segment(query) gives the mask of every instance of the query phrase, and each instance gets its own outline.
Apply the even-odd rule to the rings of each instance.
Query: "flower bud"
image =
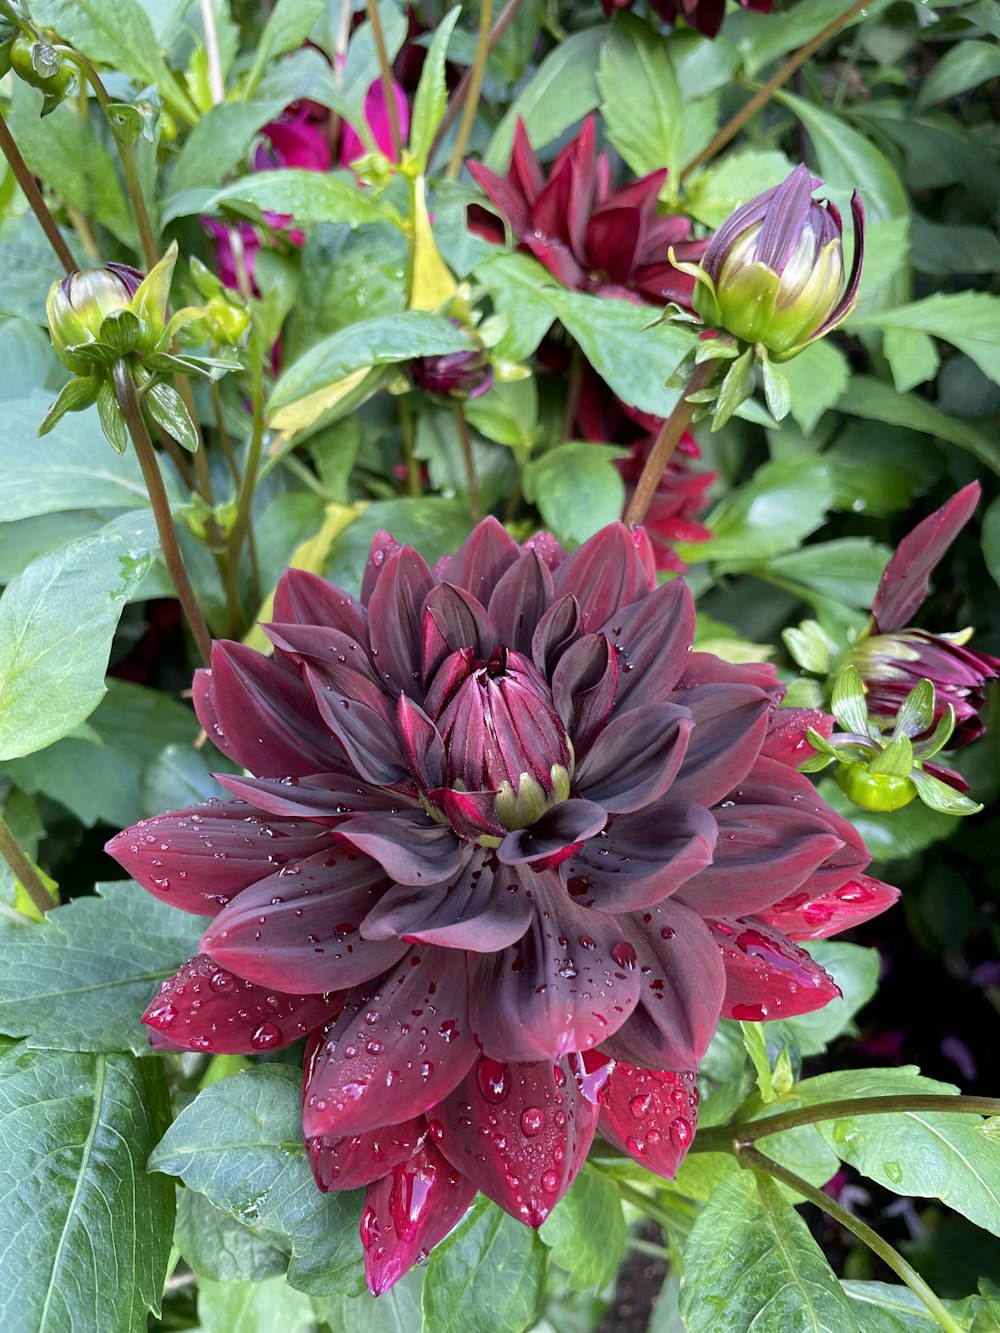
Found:
[[[410,374],[417,387],[432,395],[461,399],[475,398],[486,392],[492,385],[494,380],[493,368],[480,351],[470,350],[413,359],[409,366]]]
[[[56,49],[49,45],[35,40],[32,36],[22,35],[13,42],[9,52],[10,65],[15,74],[23,81],[43,92],[45,99],[43,114],[51,110],[75,89],[76,75],[73,68]]]
[[[99,341],[103,323],[107,317],[117,311],[131,308],[131,302],[145,275],[130,265],[110,263],[103,268],[75,272],[54,283],[47,298],[46,311],[54,348],[67,367],[76,374],[88,374],[92,368],[91,360],[74,349]]]
[[[856,303],[863,259],[864,213],[860,197],[855,190],[851,203],[854,226],[854,252],[851,272],[845,281],[840,213],[829,200],[813,200],[811,191],[822,182],[813,179],[808,169],[800,164],[781,185],[760,194],[735,211],[716,232],[699,271],[692,306],[707,324],[728,332],[744,342],[762,345],[774,361],[786,361],[845,320]]]

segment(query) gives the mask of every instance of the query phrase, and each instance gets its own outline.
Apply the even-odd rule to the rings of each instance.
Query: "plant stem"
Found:
[[[446,175],[448,180],[456,180],[460,173],[475,116],[478,110],[480,93],[490,50],[492,10],[492,0],[480,0],[480,11],[477,44],[474,62],[469,72],[469,81],[464,94],[463,111]]]
[[[23,159],[4,119],[0,115],[0,147],[31,209],[60,261],[68,274],[76,271],[78,267],[48,207],[34,178]]]
[[[481,520],[481,512],[478,482],[475,469],[475,465],[469,433],[461,403],[455,403],[454,414],[465,467],[470,515],[474,524]]]
[[[693,415],[695,404],[688,401],[689,395],[706,387],[714,376],[718,367],[718,361],[709,360],[697,366],[670,416],[665,421],[651,449],[624,517],[625,524],[638,525],[642,523],[662,477],[664,471]]]
[[[583,355],[578,345],[574,345],[572,353],[564,403],[560,438],[564,442],[574,438],[575,424],[583,383],[585,364]]]
[[[432,161],[444,138],[466,101],[468,91],[473,75],[473,65],[466,70],[449,99],[445,112],[430,150],[429,161]],[[489,36],[487,58],[493,51],[519,10],[523,0],[508,0]]]
[[[837,1100],[808,1107],[802,1107],[734,1125],[714,1127],[700,1131],[692,1147],[693,1151],[713,1152],[722,1151],[738,1153],[741,1147],[773,1134],[826,1121],[878,1114],[898,1114],[919,1111],[973,1114],[988,1116],[1000,1116],[1000,1099],[975,1096],[958,1096],[934,1094],[914,1094]]]
[[[113,382],[116,396],[135,448],[150,499],[165,561],[172,578],[184,613],[203,662],[208,666],[211,655],[211,638],[194,594],[179,545],[156,456],[142,413],[134,382],[125,361],[119,360],[113,369]]]
[[[242,628],[244,619],[239,596],[239,569],[242,546],[251,528],[252,507],[264,441],[264,418],[263,359],[255,337],[250,344],[251,362],[252,433],[237,502],[237,513],[230,537],[229,560],[227,575],[227,617],[231,634]],[[254,612],[259,605],[262,597],[256,567],[253,572],[252,594]]]
[[[0,814],[0,854],[10,868],[15,878],[23,888],[34,905],[43,915],[54,906],[52,897],[45,887],[35,868],[22,849],[5,819]]]
[[[238,488],[240,482],[240,475],[229,434],[225,424],[223,405],[217,381],[210,380],[210,393],[219,441],[233,480]]]
[[[208,70],[209,88],[214,105],[224,101],[225,92],[215,12],[213,0],[201,0],[200,4],[205,43],[205,48]]]
[[[406,471],[408,495],[418,499],[422,493],[422,485],[420,464],[415,455],[415,427],[413,413],[407,401],[407,395],[401,395],[399,399],[399,410],[403,461]]]
[[[761,1171],[780,1181],[822,1210],[869,1247],[919,1298],[942,1328],[949,1333],[962,1333],[962,1327],[947,1311],[937,1296],[912,1266],[883,1238],[869,1226],[843,1208],[826,1192],[814,1186],[748,1144],[739,1149],[737,1156],[742,1165]]]
[[[681,173],[682,180],[698,167],[711,160],[725,145],[729,143],[771,98],[777,90],[828,40],[839,32],[857,15],[862,12],[869,0],[856,0],[851,6],[819,32],[813,39],[790,56],[775,73],[723,127],[703,150],[684,167]]]
[[[402,144],[399,117],[391,63],[389,60],[377,0],[366,0],[366,9],[374,40],[380,72],[380,77],[387,114],[394,160],[398,164],[401,158]]]
[[[644,1192],[634,1187],[626,1181],[616,1179],[615,1184],[622,1199],[630,1203],[645,1215],[656,1222],[668,1235],[677,1221],[653,1199]]]

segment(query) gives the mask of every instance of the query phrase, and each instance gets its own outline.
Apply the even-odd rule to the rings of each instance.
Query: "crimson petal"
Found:
[[[598,1130],[601,1136],[660,1176],[673,1181],[692,1141],[697,1123],[698,1090],[694,1073],[638,1068],[622,1061],[615,1063],[598,1096],[600,1111]]]
[[[364,642],[326,625],[299,624],[294,622],[284,623],[277,621],[260,626],[279,652],[296,663],[307,662],[323,677],[327,667],[335,668],[334,681],[342,679],[342,672],[337,667],[349,667],[352,673],[358,673],[363,677],[365,689],[379,688],[379,683],[364,646]]]
[[[630,912],[662,900],[711,863],[718,833],[712,814],[693,802],[677,801],[670,795],[637,812],[612,817],[604,831],[578,848],[560,865],[560,873],[568,892],[583,906],[603,912]]]
[[[399,1124],[356,1135],[336,1137],[316,1135],[306,1141],[307,1153],[318,1188],[323,1191],[357,1189],[381,1179],[395,1166],[411,1158],[424,1143],[427,1133],[426,1119],[421,1115]]]
[[[482,1057],[448,1098],[433,1110],[428,1129],[447,1159],[493,1201],[519,1221],[538,1228],[569,1187],[586,1158],[597,1125],[598,1109],[581,1094],[568,1062],[508,1064]]]
[[[557,711],[572,740],[577,761],[581,760],[602,730],[613,708],[619,671],[617,659],[605,634],[591,634],[577,641],[561,658],[552,676],[552,695]]]
[[[296,817],[333,824],[339,822],[341,816],[368,810],[384,810],[389,803],[410,804],[419,809],[415,800],[394,794],[387,796],[384,789],[341,774],[311,774],[301,781],[269,778],[248,778],[226,773],[214,774],[221,785],[238,797],[245,798],[260,809],[274,815]]]
[[[394,728],[394,707],[375,685],[370,686],[359,673],[351,671],[332,672],[329,668],[321,674],[308,664],[302,667],[303,677],[312,694],[319,716],[340,742],[357,772],[367,781],[379,785],[391,785],[409,775]]]
[[[367,609],[376,586],[387,566],[388,560],[403,549],[402,545],[386,531],[378,530],[372,541],[362,578],[361,591],[361,601]]]
[[[368,603],[370,641],[376,668],[389,688],[395,693],[404,692],[416,697],[419,686],[424,601],[438,582],[431,573],[423,559],[412,548],[404,547],[386,560]]]
[[[412,1158],[394,1166],[386,1176],[368,1186],[360,1227],[367,1284],[374,1296],[383,1294],[451,1231],[474,1201],[476,1186],[450,1166],[431,1142],[426,1141]]]
[[[478,1054],[466,1019],[467,985],[466,959],[460,952],[420,946],[410,949],[391,972],[353,995],[336,1021],[327,1028],[312,1063],[304,1099],[303,1120],[304,1134],[341,1136],[368,1131],[408,1119],[434,1106],[460,1082]]]
[[[927,596],[930,575],[975,510],[982,490],[979,483],[974,481],[957,492],[951,499],[916,526],[901,542],[883,572],[873,604],[873,615],[879,632],[890,632],[904,627]]]
[[[178,1048],[219,1053],[252,1054],[287,1046],[334,1017],[341,1007],[343,994],[301,995],[277,992],[237,977],[205,955],[197,955],[184,964],[175,975],[163,983],[141,1020]]]
[[[465,589],[483,606],[487,605],[497,585],[505,574],[521,560],[520,548],[503,526],[491,515],[477,525],[453,555],[443,557],[434,568],[434,574],[447,583]]]
[[[488,613],[495,630],[497,641],[526,656],[531,656],[533,635],[540,620],[552,601],[553,593],[551,572],[535,552],[526,552],[522,559],[508,569],[498,581],[489,599]]]
[[[807,732],[810,728],[827,738],[831,735],[834,720],[832,716],[819,710],[803,708],[779,708],[772,714],[761,755],[775,760],[794,769],[816,754],[808,739]]]
[[[686,708],[664,703],[643,705],[613,718],[600,734],[587,754],[576,768],[575,785],[583,796],[600,804],[610,813],[626,813],[640,809],[664,794],[671,785],[684,759],[693,722]]]
[[[834,890],[814,896],[804,889],[776,903],[769,909],[758,913],[757,918],[794,941],[823,938],[843,931],[870,919],[891,907],[901,895],[898,889],[868,876],[860,874]]]
[[[573,594],[579,601],[582,627],[586,631],[599,629],[618,611],[646,597],[656,586],[655,567],[645,548],[641,551],[634,534],[620,522],[605,527],[566,558],[553,574],[554,590],[557,597]]]
[[[362,645],[367,645],[367,614],[364,606],[344,591],[317,575],[290,567],[279,581],[275,591],[273,613],[274,622],[329,627]]]
[[[722,1013],[724,1017],[745,1021],[785,1018],[812,1012],[842,994],[830,976],[803,950],[758,920],[732,917],[709,923],[723,957],[726,974],[726,991]]]
[[[678,694],[678,698],[693,716],[693,730],[681,767],[672,787],[672,794],[708,806],[720,801],[751,769],[757,758],[767,730],[770,702],[766,695],[754,686],[724,685],[705,685]]]
[[[496,852],[497,859],[505,865],[515,865],[548,859],[600,833],[607,820],[607,813],[603,807],[589,800],[571,799],[551,808],[538,820],[530,826],[514,830],[506,835]]]
[[[357,986],[395,964],[408,947],[401,941],[367,941],[359,935],[359,925],[388,886],[382,868],[367,858],[340,850],[332,855],[329,851],[283,867],[281,871],[247,889],[220,914],[202,939],[201,950],[226,968],[261,985],[311,993]]]

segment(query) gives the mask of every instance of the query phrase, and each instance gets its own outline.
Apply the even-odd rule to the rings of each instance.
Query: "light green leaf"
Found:
[[[847,390],[837,404],[837,409],[842,412],[922,432],[965,448],[993,471],[1000,473],[1000,449],[994,433],[972,422],[958,419],[947,414],[925,399],[911,394],[903,395],[896,392],[893,386],[870,376],[856,376],[851,379]]]
[[[449,1238],[433,1251],[425,1276],[422,1295],[424,1328],[439,1333],[520,1333],[534,1323],[541,1299],[546,1263],[546,1250],[531,1229],[518,1222],[487,1200],[481,1198]]]
[[[820,786],[820,792],[824,799],[840,813],[851,820],[875,861],[884,863],[904,859],[917,853],[935,842],[952,835],[955,829],[953,818],[933,812],[917,801],[899,810],[886,814],[865,811],[849,802],[832,780],[823,780]]]
[[[975,814],[984,809],[981,804],[961,794],[948,784],[928,773],[918,770],[909,775],[916,787],[921,802],[927,807],[939,813],[954,816],[965,816]]]
[[[766,567],[770,576],[788,584],[794,584],[852,607],[863,609],[870,607],[882,572],[891,553],[888,548],[872,543],[869,538],[840,538],[803,547],[799,550],[771,558]]]
[[[312,1299],[317,1316],[330,1326],[330,1333],[417,1333],[421,1328],[421,1291],[423,1272],[418,1266],[376,1299],[370,1296],[366,1290],[356,1297],[342,1296]]]
[[[184,142],[170,175],[168,192],[161,206],[161,219],[165,223],[184,213],[184,197],[189,191],[204,190],[214,195],[218,181],[223,178],[241,162],[255,134],[278,115],[286,103],[281,98],[248,102],[228,102],[215,105],[202,117]]]
[[[290,1287],[282,1275],[261,1280],[257,1278],[241,1281],[219,1282],[203,1278],[198,1285],[198,1316],[203,1333],[298,1333],[310,1333],[317,1326],[312,1302],[309,1296]]]
[[[443,118],[447,102],[447,88],[445,78],[445,62],[448,45],[462,7],[456,5],[437,26],[424,63],[414,101],[410,132],[410,151],[414,156],[420,173],[425,175],[433,141]]]
[[[810,436],[824,413],[837,402],[846,388],[849,380],[849,368],[845,354],[829,339],[821,339],[808,347],[800,354],[782,365],[781,369],[789,386],[791,415],[806,436]]]
[[[303,1144],[301,1122],[301,1070],[272,1064],[260,1066],[208,1086],[182,1111],[150,1158],[150,1169],[181,1177],[187,1186],[206,1195],[218,1207],[291,1255],[287,1281],[297,1288],[319,1296],[359,1294],[363,1286],[361,1252],[357,1232],[361,1198],[355,1193],[322,1194],[316,1189]]]
[[[682,558],[689,562],[758,559],[786,552],[819,526],[833,498],[829,471],[823,460],[808,456],[772,461],[759,468],[750,482],[724,498],[708,518],[707,523],[713,534],[712,542],[681,547]]]
[[[325,8],[324,0],[278,0],[271,12],[257,46],[254,62],[247,83],[249,90],[255,88],[268,63],[284,53],[298,49],[306,39],[315,22],[319,19]]]
[[[904,393],[934,377],[940,364],[940,357],[934,342],[928,335],[917,330],[897,328],[886,328],[883,341],[883,350],[891,368],[894,385],[899,393]]]
[[[0,1288],[0,1326],[37,1333],[145,1333],[148,1311],[158,1312],[169,1253],[174,1204],[171,1185],[146,1173],[144,1160],[170,1114],[161,1065],[121,1055],[75,1054],[62,1051],[30,1052],[14,1046],[0,1062],[0,1254],[6,1273],[17,1276]]]
[[[859,315],[852,320],[852,327],[909,330],[933,335],[957,347],[972,359],[982,372],[995,382],[1000,383],[1000,297],[981,291],[966,291],[952,294],[936,294],[911,304],[866,315]]]
[[[684,1250],[679,1307],[689,1333],[777,1333],[844,1333],[852,1327],[852,1311],[829,1265],[801,1219],[771,1180],[744,1171],[723,1182],[701,1211]]]
[[[587,540],[603,527],[621,518],[625,497],[625,484],[613,461],[627,452],[621,449],[587,443],[569,443],[555,446],[524,469],[522,482],[526,498],[538,505],[544,524],[561,540],[576,544]]]
[[[195,749],[191,743],[174,743],[163,748],[146,767],[142,779],[140,802],[143,815],[148,817],[167,809],[175,809],[198,802],[221,797],[224,791],[211,773],[224,769],[226,761],[215,751],[208,758],[204,749]],[[118,822],[125,825],[136,821],[123,820]]]
[[[123,607],[138,589],[160,545],[151,510],[137,515],[124,515],[99,530],[33,562],[9,584],[0,600],[0,758],[9,759],[29,754],[65,736],[91,713],[105,693],[104,679],[112,640]]]
[[[257,1282],[286,1273],[288,1259],[283,1252],[210,1202],[206,1196],[193,1190],[178,1188],[175,1243],[185,1261],[201,1277],[218,1283]]]
[[[552,1260],[568,1273],[570,1287],[576,1290],[594,1289],[600,1293],[613,1278],[624,1253],[626,1234],[620,1194],[612,1180],[589,1165],[585,1165],[570,1189],[540,1228],[539,1234],[544,1244],[550,1247]]]
[[[743,11],[729,15],[725,27],[726,36],[736,44],[742,56],[746,75],[752,79],[766,66],[787,53],[805,45],[830,23],[845,14],[841,0],[803,0],[783,15],[781,24],[768,23],[766,14]],[[844,27],[849,28],[885,8],[890,0],[875,0],[862,12],[853,16]]]
[[[849,665],[840,672],[833,685],[831,701],[831,708],[841,728],[845,731],[866,737],[869,735],[868,711],[865,693],[859,674],[853,666]]]
[[[353,227],[369,223],[394,219],[396,215],[391,206],[374,198],[358,187],[353,176],[346,172],[320,173],[297,168],[256,172],[217,190],[194,189],[172,197],[171,216],[181,216],[191,213],[216,212],[221,204],[248,203],[262,211],[294,216],[298,224],[323,221],[345,223]]]
[[[853,1031],[853,1016],[876,994],[881,956],[877,950],[838,941],[818,940],[807,942],[803,946],[817,963],[832,975],[842,992],[842,998],[833,999],[820,1010],[782,1021],[782,1027],[794,1036],[803,1056],[821,1054],[831,1042],[842,1035]]]
[[[609,139],[635,174],[641,176],[666,166],[670,173],[669,179],[676,179],[681,165],[680,158],[684,137],[684,107],[670,53],[670,45],[646,23],[634,15],[623,13],[618,15],[602,48],[597,78],[601,99],[601,110]]]
[[[792,170],[793,164],[785,154],[777,151],[743,148],[717,163],[713,161],[692,178],[685,197],[685,210],[709,227],[716,228],[741,204],[763,190],[780,184]]]
[[[966,38],[947,51],[921,83],[917,93],[917,107],[921,110],[952,98],[1000,75],[1000,50],[995,44]]]
[[[988,506],[983,516],[981,534],[983,554],[987,567],[995,582],[1000,586],[1000,496]]]
[[[373,538],[378,530],[390,531],[399,542],[412,545],[431,566],[443,555],[454,552],[471,530],[471,519],[466,501],[433,496],[422,499],[409,498],[372,503],[360,517],[348,526],[336,542],[326,576],[352,593],[358,592]]]

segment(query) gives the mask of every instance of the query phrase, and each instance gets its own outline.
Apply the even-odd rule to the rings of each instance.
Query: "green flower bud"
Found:
[[[854,804],[866,810],[877,812],[889,812],[902,808],[914,800],[918,793],[916,784],[908,777],[872,772],[866,763],[858,761],[850,763],[839,763],[835,773],[835,779],[838,787]]]
[[[77,78],[74,68],[52,46],[37,41],[33,36],[21,35],[11,44],[9,55],[10,65],[16,75],[23,81],[44,92],[46,101],[45,110],[51,110],[75,89]]]
[[[138,270],[126,264],[110,263],[103,268],[76,272],[53,284],[46,303],[46,312],[54,348],[66,366],[76,374],[89,374],[93,368],[93,358],[85,352],[86,345],[98,343],[105,319],[116,312],[131,309],[132,301],[145,276]]]

